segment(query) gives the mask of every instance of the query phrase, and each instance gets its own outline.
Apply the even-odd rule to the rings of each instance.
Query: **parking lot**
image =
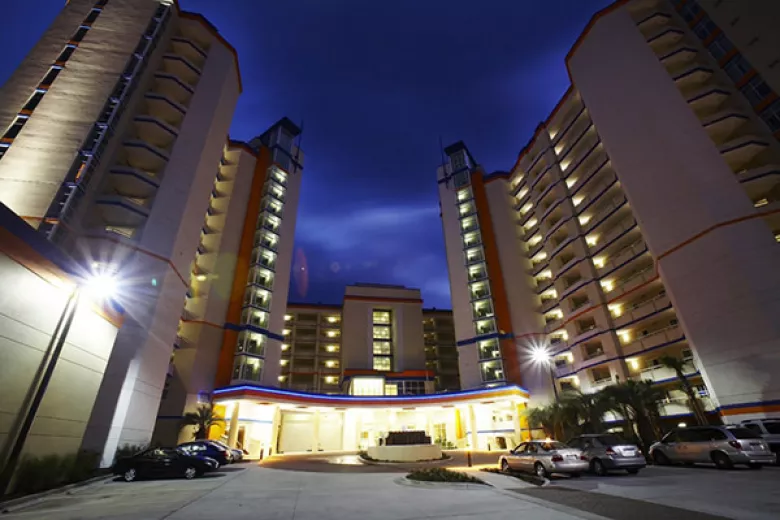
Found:
[[[498,486],[474,490],[408,487],[397,484],[407,469],[396,466],[363,466],[353,455],[319,455],[277,457],[263,464],[249,463],[231,465],[191,481],[176,479],[126,483],[110,479],[74,489],[66,494],[54,494],[2,515],[6,519],[92,520],[184,519],[191,520],[220,518],[241,519],[376,519],[483,518],[512,519],[527,517],[537,519],[608,518],[614,520],[642,520],[662,517],[668,520],[775,519],[780,508],[780,467],[769,467],[759,471],[743,469],[726,471],[705,467],[649,467],[634,476],[619,474],[602,477],[586,475],[581,478],[554,477],[549,486],[537,487],[517,479],[472,470],[475,476],[484,478]],[[462,471],[464,458],[460,454],[445,464]],[[484,463],[498,459],[495,453],[477,455],[475,463]]]

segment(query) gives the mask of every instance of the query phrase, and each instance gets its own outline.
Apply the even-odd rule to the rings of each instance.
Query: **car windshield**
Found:
[[[618,445],[631,444],[616,435],[602,435],[597,437],[598,441],[603,445],[608,446],[614,446]]]
[[[764,422],[763,424],[765,428],[769,434],[780,434],[780,422]]]
[[[550,451],[563,449],[567,449],[569,447],[561,442],[553,441],[548,441],[544,442],[536,443],[543,451]]]
[[[727,429],[735,438],[740,439],[760,439],[761,436],[746,428],[740,427],[736,428],[729,428]]]

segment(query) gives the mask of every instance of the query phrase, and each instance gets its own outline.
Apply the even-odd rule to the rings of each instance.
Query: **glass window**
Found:
[[[772,421],[774,422],[763,422],[763,425],[766,430],[769,434],[773,434],[776,435],[780,434],[780,422],[776,422]]]
[[[89,30],[89,28],[85,27],[80,27],[76,33],[71,37],[71,41],[80,42],[81,42],[86,35]]]
[[[481,377],[483,382],[490,382],[504,379],[503,368],[502,364],[500,360],[493,361],[489,361],[480,363]]]
[[[469,201],[459,205],[459,215],[462,217],[470,214],[475,212],[476,210],[475,206],[473,202]]]
[[[457,196],[457,200],[460,202],[468,200],[473,198],[473,196],[472,191],[470,187],[466,187],[459,190],[458,189]]]
[[[93,23],[98,17],[100,13],[100,9],[93,9],[90,13],[86,18],[84,22],[87,23]]]
[[[233,378],[238,380],[259,381],[261,376],[263,365],[263,359],[251,358],[244,356],[237,356],[234,361],[234,365]]]
[[[459,173],[455,174],[453,178],[454,186],[457,188],[470,184],[470,175],[468,170]]]
[[[753,68],[750,64],[741,54],[737,54],[725,64],[723,68],[727,75],[735,82],[737,82],[743,78],[747,72],[748,72]]]
[[[474,319],[479,319],[493,316],[494,312],[491,299],[486,299],[473,302],[473,315]]]
[[[468,233],[463,236],[463,242],[466,247],[471,247],[476,245],[481,244],[481,236],[479,231],[473,231]]]
[[[17,137],[25,123],[27,122],[27,117],[17,117],[14,121],[9,127],[3,136],[5,138],[13,139]]]
[[[723,431],[713,428],[703,428],[705,429],[692,430],[690,431],[693,436],[692,442],[705,442],[727,440],[727,435]]]
[[[737,439],[760,439],[761,435],[757,434],[749,429],[741,427],[736,428],[728,428],[728,431]],[[725,434],[719,431],[723,436],[724,440],[726,438]]]
[[[373,343],[373,355],[391,355],[391,343],[388,341],[378,341],[374,340]]]
[[[477,247],[477,248],[470,249],[466,251],[466,260],[469,264],[485,260],[484,259],[484,254],[481,248]]]
[[[472,297],[472,300],[482,298],[490,294],[489,286],[486,282],[483,281],[470,284],[470,289]]]
[[[695,0],[691,0],[683,5],[679,11],[681,16],[688,22],[692,21],[702,11],[698,4]]]
[[[37,106],[40,102],[44,95],[44,91],[36,91],[28,100],[26,104],[23,106],[23,110],[33,111]]]
[[[478,223],[475,217],[468,217],[461,220],[461,227],[463,232],[471,231],[478,228]]]
[[[474,281],[483,279],[487,277],[486,265],[483,263],[475,265],[468,267],[468,277],[469,281]]]
[[[391,357],[385,357],[375,356],[373,359],[373,369],[380,371],[391,371]]]
[[[752,105],[755,106],[764,101],[772,92],[771,88],[766,83],[761,76],[756,75],[740,88],[740,90]]]
[[[380,311],[374,310],[372,316],[372,320],[374,324],[391,324],[390,311]]]
[[[76,47],[74,46],[68,45],[70,46],[66,46],[59,56],[56,61],[59,62],[64,62],[68,60],[76,49]]]
[[[693,30],[696,35],[701,39],[704,40],[712,34],[717,28],[717,27],[708,16],[704,15],[701,20],[694,25]]]
[[[773,133],[780,130],[780,100],[776,100],[763,111],[762,111],[760,115],[762,119],[768,126]]]
[[[243,353],[244,352],[262,356],[264,355],[265,337],[264,335],[246,331],[242,331],[239,335],[237,346],[237,352]]]
[[[52,67],[46,75],[41,82],[42,85],[50,85],[62,70],[61,67]]]
[[[555,441],[548,441],[544,442],[536,443],[543,452],[547,452],[556,450],[567,449],[567,447],[564,443]]]
[[[732,42],[726,37],[724,33],[721,33],[713,39],[713,40],[707,47],[711,55],[717,60],[721,59],[734,49]]]
[[[468,167],[468,161],[465,150],[461,150],[450,155],[450,160],[453,172],[457,172],[457,171],[462,169]]]
[[[756,424],[745,424],[744,427],[757,434],[761,434],[762,432],[760,426]]]
[[[484,340],[477,343],[479,355],[479,359],[495,359],[501,357],[499,344],[497,339],[491,339],[489,340]]]
[[[477,335],[480,335],[492,333],[496,331],[496,326],[493,318],[481,320],[476,322],[475,327]]]
[[[386,326],[373,326],[373,339],[390,339],[391,337],[390,327]]]

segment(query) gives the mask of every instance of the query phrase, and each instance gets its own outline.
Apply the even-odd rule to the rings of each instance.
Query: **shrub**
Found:
[[[76,454],[58,455],[54,454],[41,456],[27,456],[21,461],[17,472],[14,490],[15,494],[28,494],[40,492],[60,486],[88,479],[97,473],[100,457],[98,453],[86,451],[82,451]]]
[[[469,483],[486,484],[481,480],[465,473],[448,470],[444,468],[426,468],[413,471],[407,475],[407,479],[420,481],[437,482],[452,482]]]

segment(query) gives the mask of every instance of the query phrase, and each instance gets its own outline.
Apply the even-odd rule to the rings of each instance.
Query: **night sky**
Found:
[[[392,0],[180,0],[183,9],[203,13],[238,50],[244,88],[230,133],[234,139],[251,139],[284,115],[305,126],[302,145],[306,159],[296,234],[296,258],[305,258],[307,277],[297,272],[290,290],[290,301],[339,303],[346,284],[357,282],[394,283],[422,289],[426,307],[450,308],[449,290],[435,176],[441,157],[439,138],[445,146],[461,138],[488,172],[509,169],[539,122],[545,118],[569,85],[563,58],[593,13],[608,4],[610,0]],[[0,84],[4,82],[55,17],[65,0],[4,0],[0,28]]]

